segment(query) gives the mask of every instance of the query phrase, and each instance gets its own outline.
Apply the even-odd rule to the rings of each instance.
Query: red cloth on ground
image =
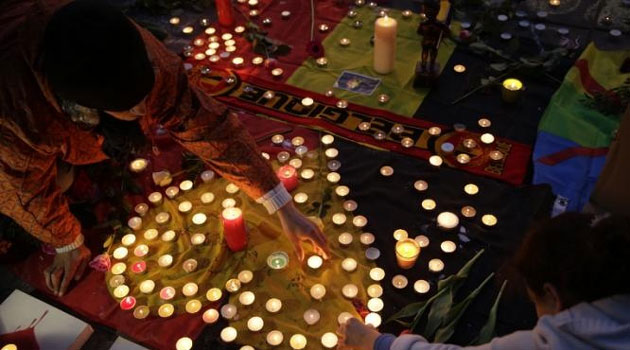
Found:
[[[40,348],[35,337],[34,330],[32,327],[27,329],[21,330],[11,333],[4,334],[0,335],[0,347],[10,344],[16,345],[18,349],[39,350]]]

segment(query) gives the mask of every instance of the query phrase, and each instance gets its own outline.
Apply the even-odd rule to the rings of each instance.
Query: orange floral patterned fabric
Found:
[[[38,0],[21,1],[7,0],[0,7],[0,77],[0,183],[0,212],[12,218],[26,230],[41,240],[57,247],[71,244],[81,231],[81,226],[69,210],[67,200],[55,183],[58,159],[74,165],[81,165],[99,162],[107,158],[101,150],[102,140],[98,135],[80,129],[63,114],[39,70],[37,48],[51,14],[67,1],[63,0],[44,1]],[[181,145],[207,162],[210,167],[239,186],[254,199],[261,196],[278,184],[278,180],[235,115],[229,113],[224,106],[190,86],[180,59],[144,30],[140,29],[156,73],[155,86],[145,100],[146,113],[138,120],[148,137],[160,125]]]

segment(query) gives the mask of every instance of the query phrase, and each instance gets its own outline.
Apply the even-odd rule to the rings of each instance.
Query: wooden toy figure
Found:
[[[440,1],[427,0],[422,4],[422,9],[426,19],[420,24],[417,31],[422,37],[422,57],[416,68],[416,80],[413,86],[425,86],[431,80],[436,79],[439,68],[436,62],[438,50],[444,35],[450,35],[450,29],[445,22],[445,20],[450,9],[450,3],[447,1]]]

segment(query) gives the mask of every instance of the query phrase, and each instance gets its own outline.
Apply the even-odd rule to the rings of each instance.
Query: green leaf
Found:
[[[502,72],[506,70],[508,68],[508,64],[504,62],[502,63],[494,63],[490,64],[490,67],[494,70],[498,72]]]
[[[484,344],[489,342],[495,335],[495,330],[497,315],[498,308],[502,295],[507,283],[507,280],[505,280],[502,285],[500,290],[492,307],[491,307],[487,322],[482,328],[477,338],[474,342],[474,344]]]
[[[444,291],[441,293],[436,294],[436,298],[429,312],[426,326],[422,333],[424,337],[428,339],[432,337],[436,330],[444,323],[449,312],[453,304],[454,297],[461,286],[467,278],[473,265],[484,252],[483,248],[472,258],[454,275],[449,276],[449,277],[438,282],[438,291]]]
[[[390,317],[386,322],[396,321],[400,319],[405,318],[411,317],[417,314],[420,309],[423,306],[427,303],[427,301],[423,301],[421,302],[417,302],[409,304]]]
[[[495,275],[492,272],[481,284],[462,301],[453,306],[445,317],[444,326],[437,330],[435,335],[434,342],[443,343],[449,340],[453,334],[457,324],[471,303],[479,294],[483,288],[490,280]]]
[[[415,317],[411,328],[412,332],[417,334],[419,333],[418,328],[423,315],[427,308],[431,305],[432,305],[432,302],[439,298],[450,290],[450,289],[446,288],[448,289],[443,289],[438,291],[433,297],[426,301],[426,303],[423,307],[419,309]]]

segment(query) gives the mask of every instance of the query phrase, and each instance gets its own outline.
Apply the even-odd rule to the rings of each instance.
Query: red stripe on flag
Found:
[[[555,153],[546,156],[538,159],[537,161],[545,165],[553,166],[570,159],[576,157],[581,156],[594,157],[603,156],[607,154],[609,148],[598,148],[576,147],[571,147]]]
[[[601,85],[591,76],[590,71],[588,65],[588,61],[585,59],[579,59],[575,64],[575,66],[578,70],[580,74],[580,81],[587,93],[594,95],[598,93],[604,93],[608,90]]]

